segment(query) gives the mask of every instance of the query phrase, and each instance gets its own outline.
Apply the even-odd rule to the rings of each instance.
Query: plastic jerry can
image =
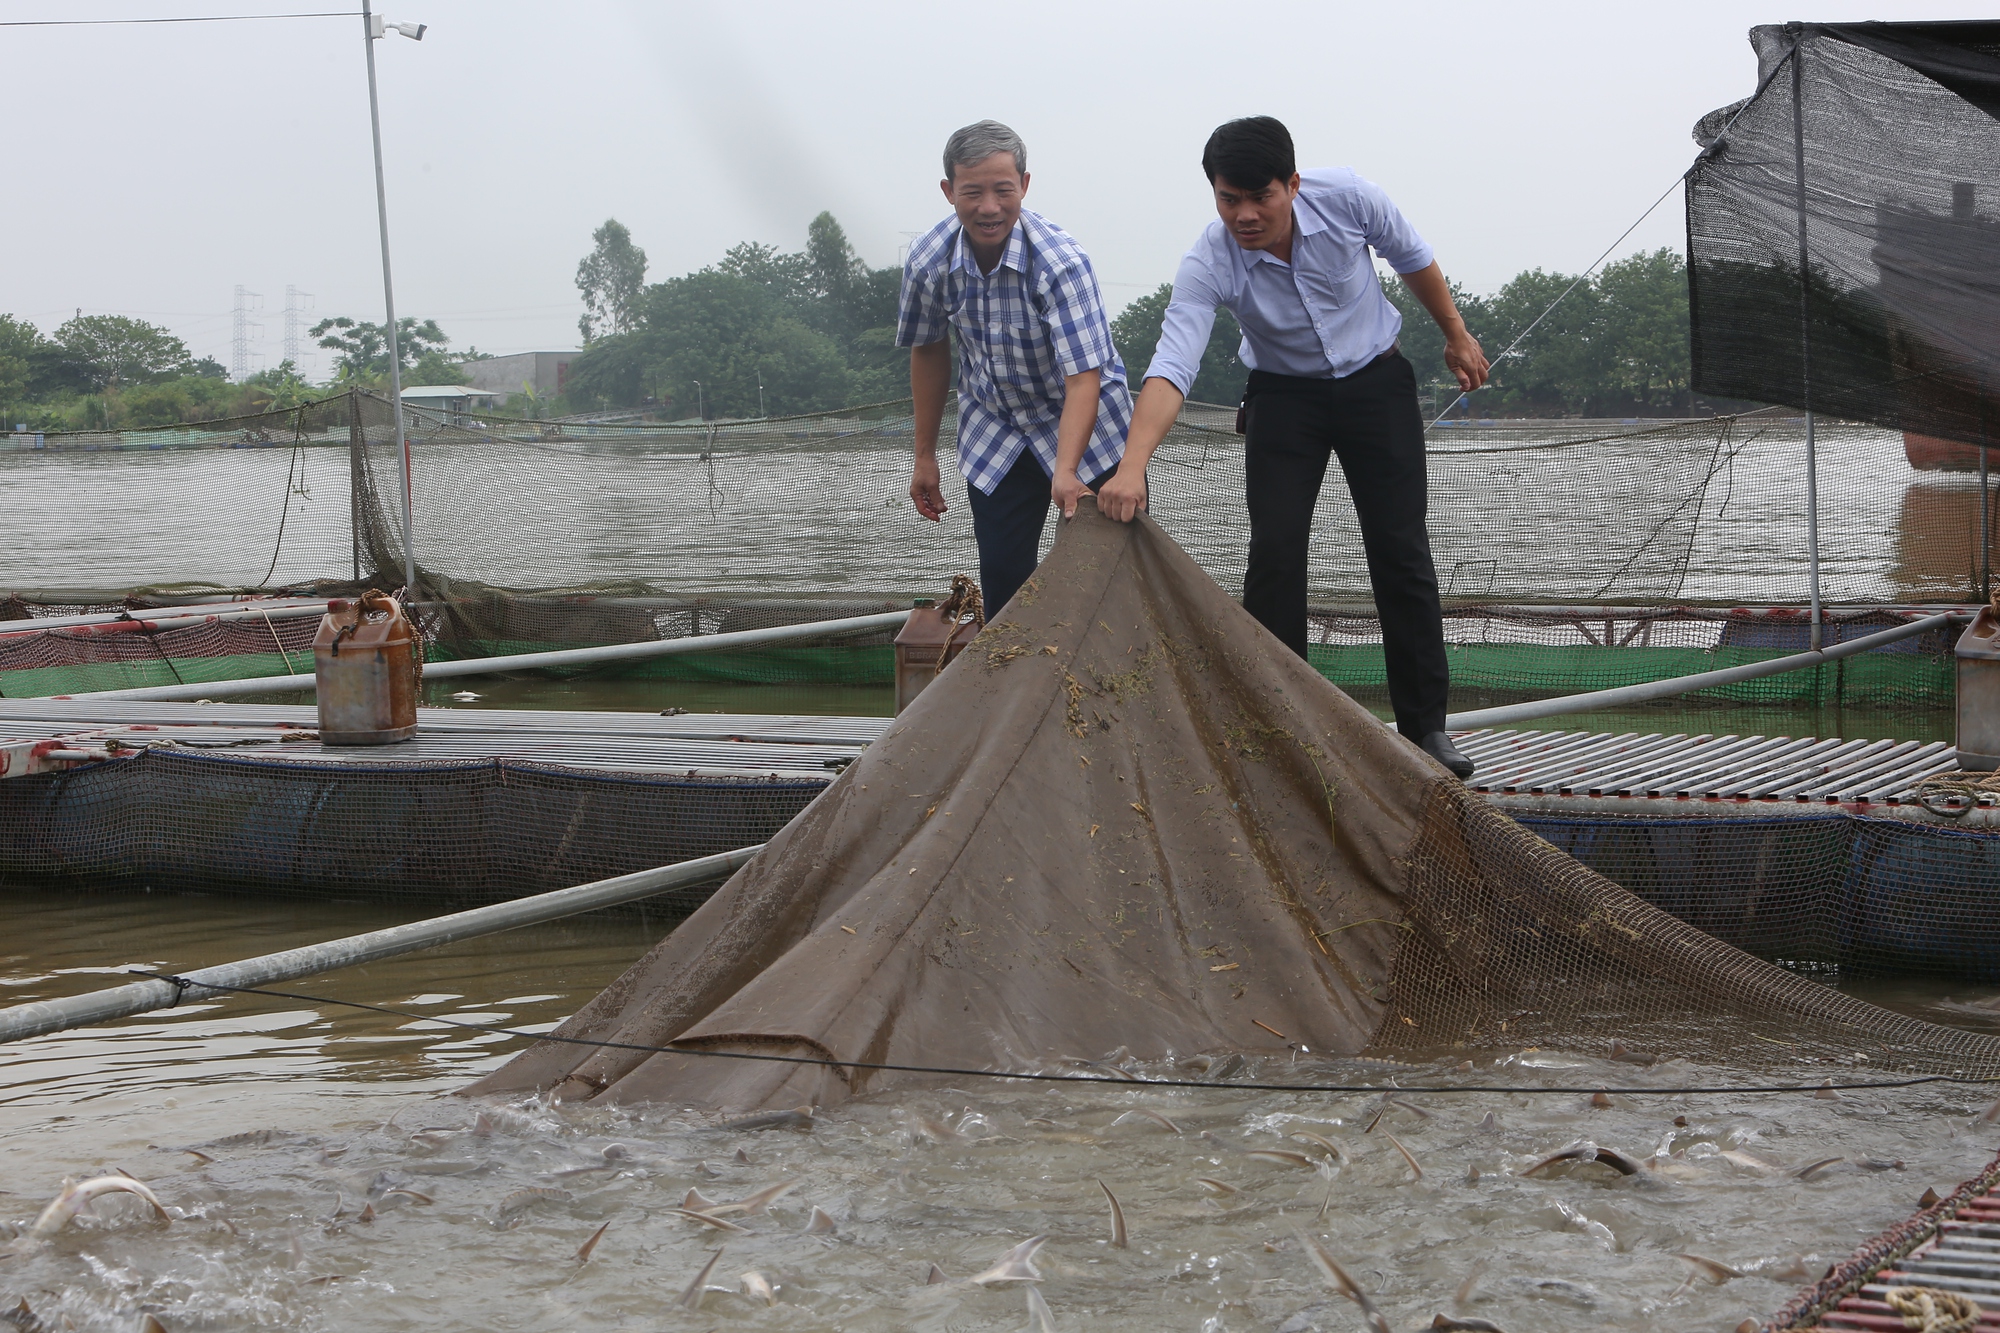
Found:
[[[894,639],[895,663],[895,711],[899,716],[916,697],[979,633],[982,625],[971,620],[962,624],[928,599],[918,603]]]
[[[1982,608],[1956,644],[1956,702],[1957,710],[1956,739],[1960,770],[1990,773],[2000,768],[2000,615],[1992,605]]]
[[[315,670],[320,741],[327,745],[375,745],[407,741],[417,733],[417,697],[421,671],[421,641],[399,602],[372,588],[357,600],[331,600],[314,642]]]

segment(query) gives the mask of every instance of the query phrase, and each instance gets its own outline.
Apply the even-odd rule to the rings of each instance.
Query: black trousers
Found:
[[[980,562],[980,586],[988,618],[997,614],[1028,579],[1039,562],[1040,545],[1051,503],[1051,479],[1026,447],[989,496],[969,484],[967,490]],[[1117,472],[1115,466],[1087,484],[1093,492]]]
[[[1337,379],[1307,379],[1253,371],[1247,381],[1246,491],[1252,530],[1242,603],[1261,623],[1303,658],[1307,652],[1307,580],[1312,519],[1330,456],[1338,456],[1359,520],[1375,602],[1382,625],[1389,692],[1399,732],[1416,740],[1444,728],[1449,684],[1437,579],[1426,528],[1427,486],[1424,433],[1412,366],[1394,350],[1349,376]]]

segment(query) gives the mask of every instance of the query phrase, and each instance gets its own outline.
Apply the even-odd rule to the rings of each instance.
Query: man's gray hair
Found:
[[[1026,147],[1018,134],[1002,123],[988,119],[961,128],[949,136],[942,159],[947,180],[955,179],[955,166],[972,166],[999,152],[1012,154],[1018,174],[1026,175]]]

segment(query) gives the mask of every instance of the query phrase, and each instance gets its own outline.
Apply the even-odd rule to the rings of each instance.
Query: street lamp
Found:
[[[414,601],[417,595],[414,563],[411,454],[406,429],[401,395],[399,338],[394,303],[374,49],[373,42],[392,30],[412,40],[421,41],[428,25],[407,23],[389,24],[384,17],[370,13],[370,0],[362,0],[369,98],[386,314],[385,329],[390,371],[393,424],[402,473],[402,525],[404,548],[405,597]]]

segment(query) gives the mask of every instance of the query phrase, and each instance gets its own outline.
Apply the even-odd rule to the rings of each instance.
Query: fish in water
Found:
[[[1196,1178],[1196,1182],[1209,1192],[1219,1196],[1233,1195],[1239,1192],[1237,1188],[1222,1181],[1211,1178]]]
[[[1509,1278],[1508,1284],[1534,1297],[1560,1300],[1585,1308],[1594,1308],[1602,1298],[1596,1289],[1584,1284],[1575,1283],[1559,1278],[1539,1278],[1524,1276]]]
[[[1644,1164],[1617,1149],[1601,1147],[1588,1141],[1581,1141],[1550,1155],[1521,1173],[1524,1178],[1533,1176],[1560,1163],[1568,1161],[1595,1161],[1609,1166],[1623,1175],[1630,1176],[1645,1170]]]
[[[576,1252],[574,1257],[577,1263],[587,1262],[598,1243],[608,1229],[610,1222],[606,1221],[582,1244]]]
[[[1815,1099],[1828,1100],[1835,1100],[1840,1099],[1840,1095],[1833,1087],[1829,1078],[1822,1085],[1813,1095]]]
[[[1713,1284],[1719,1286],[1734,1278],[1741,1278],[1744,1274],[1736,1269],[1710,1259],[1687,1253],[1677,1253],[1677,1257],[1691,1264]]]
[[[463,703],[477,702],[484,696],[472,691],[466,690],[452,693],[449,697],[455,701]]]
[[[1365,1322],[1372,1333],[1393,1333],[1391,1326],[1370,1299],[1344,1271],[1331,1254],[1317,1239],[1303,1232],[1297,1233],[1302,1246],[1335,1291],[1351,1300],[1361,1309]]]
[[[1435,1330],[1462,1330],[1468,1333],[1504,1333],[1500,1326],[1490,1321],[1479,1318],[1461,1318],[1439,1313],[1435,1316],[1430,1327]]]
[[[1413,1172],[1413,1180],[1421,1180],[1424,1173],[1414,1157],[1405,1146],[1400,1143],[1396,1138],[1385,1131],[1384,1136],[1402,1156]]]
[[[714,1128],[719,1132],[726,1131],[736,1132],[775,1129],[784,1129],[810,1132],[815,1124],[812,1106],[802,1106],[793,1109],[756,1115],[728,1122]]]
[[[1032,1260],[1046,1240],[1046,1236],[1035,1236],[1021,1243],[1002,1256],[993,1266],[968,1280],[972,1283],[983,1286],[998,1282],[1015,1281],[1038,1282],[1042,1279]]]
[[[10,1325],[19,1333],[50,1333],[49,1326],[33,1312],[24,1296],[13,1310],[0,1311],[0,1322]]]
[[[169,1333],[164,1324],[153,1314],[149,1312],[144,1314],[138,1326],[137,1333]]]
[[[1344,1166],[1348,1161],[1346,1153],[1338,1144],[1325,1137],[1311,1131],[1295,1131],[1291,1137],[1308,1141],[1324,1148],[1338,1161]]]
[[[1846,1160],[1842,1157],[1832,1157],[1818,1160],[1794,1171],[1792,1175],[1797,1179],[1810,1181]]]
[[[1855,1165],[1865,1170],[1876,1172],[1888,1170],[1905,1170],[1905,1163],[1900,1159],[1882,1159],[1870,1157],[1863,1157],[1855,1159],[1851,1159]]]
[[[1471,1269],[1455,1291],[1454,1300],[1455,1305],[1463,1305],[1468,1302],[1479,1280],[1484,1274],[1488,1266],[1487,1260],[1479,1260]]]
[[[767,1306],[774,1306],[777,1302],[776,1290],[770,1281],[758,1271],[749,1271],[742,1274],[739,1279],[741,1292],[746,1298],[760,1301]]]
[[[739,1147],[735,1153],[734,1159],[737,1164],[748,1166],[752,1164],[745,1150]]]
[[[719,1217],[735,1214],[754,1215],[762,1212],[772,1203],[795,1187],[797,1181],[783,1181],[760,1190],[739,1201],[712,1204],[698,1210],[709,1216]],[[683,1207],[693,1207],[684,1203]]]
[[[681,1207],[685,1209],[707,1213],[712,1211],[716,1206],[716,1202],[702,1195],[698,1188],[691,1187],[684,1196]]]
[[[1775,1165],[1741,1150],[1729,1149],[1718,1154],[1722,1159],[1760,1174],[1772,1174],[1778,1169]]]
[[[1287,1150],[1257,1149],[1245,1152],[1244,1156],[1303,1169],[1313,1169],[1315,1162],[1305,1155]]]
[[[1031,1333],[1057,1333],[1052,1314],[1037,1286],[1030,1285],[1026,1288],[1028,1309],[1033,1323]]]
[[[1099,1178],[1097,1182],[1109,1203],[1112,1227],[1111,1246],[1122,1249],[1127,1248],[1127,1230],[1122,1208],[1115,1195]]]
[[[1623,1041],[1613,1038],[1608,1057],[1611,1061],[1644,1065],[1649,1066],[1658,1063],[1659,1057],[1655,1054],[1634,1050],[1626,1046]]]
[[[804,1234],[813,1235],[831,1235],[836,1231],[836,1225],[834,1219],[816,1204],[811,1210]]]
[[[1934,1188],[1927,1187],[1919,1200],[1919,1208],[1927,1210],[1936,1206],[1942,1200]]]
[[[30,1229],[27,1238],[31,1242],[47,1241],[67,1227],[79,1213],[89,1210],[93,1201],[106,1194],[122,1192],[136,1195],[151,1206],[157,1219],[164,1224],[171,1220],[152,1190],[134,1178],[123,1175],[109,1175],[79,1182],[67,1180],[58,1194],[45,1208]]]
[[[1136,1108],[1120,1115],[1112,1123],[1113,1128],[1134,1116],[1150,1119],[1172,1133],[1179,1134],[1184,1133],[1175,1122],[1164,1115],[1148,1109]]]
[[[737,1233],[746,1233],[747,1229],[725,1219],[706,1213],[686,1208],[669,1208],[669,1212],[721,1231]]]
[[[1592,1095],[1589,1105],[1594,1109],[1612,1109],[1617,1105],[1606,1092],[1600,1090]]]
[[[1493,1133],[1502,1128],[1495,1112],[1489,1110],[1476,1126],[1477,1130],[1483,1133]]]
[[[931,1263],[925,1281],[925,1285],[937,1285],[947,1283],[949,1279],[942,1269],[935,1263]]]
[[[706,1295],[708,1279],[716,1267],[724,1252],[724,1247],[719,1247],[710,1257],[708,1261],[680,1296],[679,1303],[682,1308],[691,1312],[699,1310]]]
[[[539,1202],[567,1202],[573,1197],[568,1190],[548,1187],[525,1187],[511,1193],[501,1201],[498,1211],[503,1218],[516,1213]]]

